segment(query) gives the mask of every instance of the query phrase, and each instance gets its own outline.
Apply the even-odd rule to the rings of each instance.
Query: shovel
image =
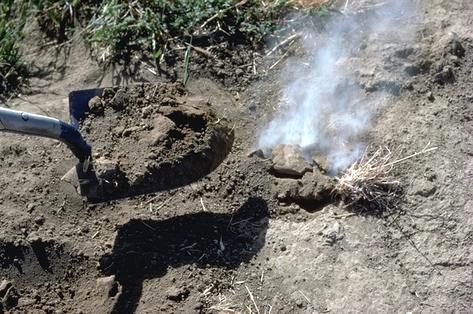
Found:
[[[51,138],[62,142],[66,144],[78,161],[77,165],[67,173],[73,172],[74,176],[77,180],[80,194],[90,200],[96,200],[100,199],[101,195],[100,189],[102,182],[96,175],[92,165],[92,148],[83,138],[79,131],[79,121],[86,116],[88,109],[88,103],[91,98],[102,94],[103,88],[74,91],[69,94],[69,103],[70,123],[65,122],[51,117],[3,108],[0,107],[0,131]]]
[[[69,94],[69,106],[70,122],[68,123],[51,117],[3,108],[0,108],[0,131],[31,135],[51,138],[65,143],[78,160],[77,164],[63,176],[62,180],[72,184],[87,201],[95,203],[128,196],[148,193],[151,191],[137,189],[136,191],[129,189],[127,191],[115,190],[113,184],[102,175],[97,175],[96,171],[100,172],[100,162],[92,159],[92,148],[84,139],[79,131],[80,123],[90,113],[89,102],[93,97],[102,95],[105,88],[90,89],[73,91]],[[166,188],[171,188],[190,183],[209,173],[221,163],[229,152],[233,141],[233,128],[224,136],[225,140],[216,135],[222,133],[223,129],[212,133],[214,142],[207,147],[207,151],[198,156],[192,155],[188,158],[190,162],[202,163],[197,167],[191,165],[192,174],[175,184],[171,183],[162,186],[156,185],[151,192]],[[190,172],[188,165],[183,164],[181,168],[170,169],[172,173]],[[213,159],[209,158],[213,153]]]

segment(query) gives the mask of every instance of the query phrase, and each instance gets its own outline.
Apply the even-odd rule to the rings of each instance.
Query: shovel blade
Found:
[[[93,89],[89,89],[79,90],[73,91],[69,93],[69,109],[71,124],[73,126],[77,129],[79,129],[79,123],[86,115],[89,110],[88,104],[91,99],[96,96],[101,96],[103,92],[104,88],[95,88]]]

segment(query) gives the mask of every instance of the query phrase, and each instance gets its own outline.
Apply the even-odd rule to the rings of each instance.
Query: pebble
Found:
[[[29,203],[27,206],[27,211],[28,213],[32,213],[33,212],[35,208],[35,204],[33,203]]]
[[[435,184],[431,181],[426,180],[422,179],[417,179],[412,183],[411,192],[411,193],[415,195],[419,195],[425,197],[427,197],[435,193],[435,192],[437,188]]]
[[[12,282],[8,280],[4,279],[0,284],[0,296],[3,297],[7,291],[12,285]]]
[[[17,306],[19,307],[23,307],[30,306],[36,303],[36,300],[32,298],[25,297],[21,297],[18,299],[18,303]]]
[[[45,221],[45,217],[41,215],[40,215],[38,216],[34,219],[34,222],[39,225],[43,225]]]
[[[304,173],[312,171],[312,168],[307,161],[303,157],[302,151],[299,147],[291,145],[281,144],[275,147],[272,152],[272,157],[273,167],[274,171],[282,175],[287,175],[298,176],[302,177]]]
[[[165,294],[166,298],[172,301],[178,302],[186,298],[189,293],[189,292],[186,288],[182,287],[172,287],[168,289]]]

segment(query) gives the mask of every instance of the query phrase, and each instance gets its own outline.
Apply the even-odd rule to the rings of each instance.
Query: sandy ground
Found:
[[[228,87],[211,75],[193,75],[188,86],[188,94],[209,99],[215,111],[234,123],[235,141],[228,158],[211,174],[196,182],[174,189],[97,204],[86,204],[61,177],[75,162],[66,147],[51,140],[8,134],[0,136],[0,211],[1,215],[0,244],[0,312],[23,313],[128,313],[317,313],[360,312],[379,313],[470,312],[473,305],[473,200],[470,192],[473,188],[473,91],[473,4],[469,1],[422,1],[422,21],[413,41],[406,44],[375,45],[361,56],[364,66],[357,79],[368,97],[382,100],[376,112],[368,138],[373,146],[387,145],[403,156],[420,151],[427,145],[438,147],[436,151],[408,161],[394,171],[405,185],[399,208],[384,212],[352,211],[336,203],[309,210],[294,204],[282,204],[276,199],[270,161],[248,156],[262,127],[276,114],[274,105],[280,95],[282,63],[269,69],[283,54],[259,59],[258,80],[237,89]],[[49,51],[31,50],[32,58],[44,74],[31,81],[31,91],[9,103],[13,108],[46,114],[67,120],[67,97],[68,91],[97,86],[124,85],[137,81],[162,82],[145,69],[132,80],[125,79],[120,71],[102,71],[87,55],[86,49],[78,40],[68,51],[55,56]],[[397,93],[375,86],[397,86]],[[297,57],[297,43],[293,48]]]

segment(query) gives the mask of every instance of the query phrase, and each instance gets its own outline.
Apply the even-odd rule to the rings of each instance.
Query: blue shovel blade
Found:
[[[69,109],[71,124],[74,128],[79,129],[79,122],[86,116],[89,109],[88,103],[93,97],[97,96],[101,96],[104,88],[96,88],[92,89],[89,89],[73,91],[69,93]]]

